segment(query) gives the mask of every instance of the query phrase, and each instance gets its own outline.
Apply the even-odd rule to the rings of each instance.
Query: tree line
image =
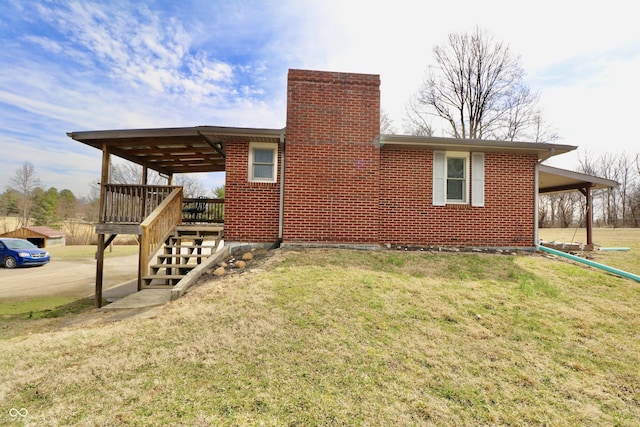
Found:
[[[79,198],[69,189],[58,190],[54,187],[44,188],[35,168],[31,162],[24,162],[10,179],[5,191],[0,194],[0,217],[2,221],[0,228],[2,232],[12,231],[16,226],[46,226],[56,229],[65,229],[67,233],[67,242],[71,244],[88,244],[93,236],[92,227],[86,227],[97,220],[98,212],[98,203],[97,192],[85,198]],[[18,221],[8,221],[7,218],[14,218]]]
[[[94,182],[87,197],[77,197],[71,190],[52,187],[45,189],[32,163],[24,162],[10,178],[5,191],[0,194],[0,233],[11,231],[17,226],[46,226],[67,232],[67,244],[90,244],[94,237],[93,224],[98,221],[99,199],[99,185]],[[110,182],[118,184],[127,184],[140,183],[142,178],[142,167],[129,162],[112,164]],[[179,175],[173,184],[183,187],[184,196],[188,198],[202,196],[207,193],[201,181],[189,175]],[[166,181],[156,173],[150,173],[148,183],[152,185],[167,185]],[[214,198],[224,198],[224,186],[213,189],[210,193]],[[8,218],[15,218],[15,221],[8,221]]]
[[[600,177],[618,182],[618,187],[593,191],[593,218],[595,226],[606,227],[640,227],[640,152],[630,156],[626,153],[605,153],[596,157],[585,152],[579,159],[579,172]],[[586,199],[581,193],[577,192],[560,193],[541,196],[538,208],[538,223],[540,227],[584,227],[586,220]]]

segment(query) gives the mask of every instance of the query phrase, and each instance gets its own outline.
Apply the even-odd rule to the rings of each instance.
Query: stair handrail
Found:
[[[181,187],[177,187],[162,201],[140,225],[141,230],[140,251],[140,272],[142,276],[149,274],[149,265],[153,256],[167,239],[176,226],[181,223],[182,217],[183,192]]]

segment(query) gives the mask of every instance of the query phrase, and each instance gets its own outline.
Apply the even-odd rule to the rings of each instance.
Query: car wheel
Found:
[[[12,269],[16,267],[17,264],[16,259],[10,256],[9,256],[4,259],[4,267],[8,269]]]

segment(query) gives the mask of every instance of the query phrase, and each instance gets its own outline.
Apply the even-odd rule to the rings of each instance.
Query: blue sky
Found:
[[[3,192],[16,169],[27,160],[33,163],[44,187],[69,188],[78,196],[86,195],[99,174],[100,152],[67,138],[66,131],[208,125],[280,128],[286,124],[286,76],[288,68],[297,68],[381,74],[382,106],[400,131],[406,102],[420,86],[435,44],[442,44],[450,32],[470,31],[477,25],[509,44],[513,52],[520,55],[530,88],[541,92],[544,115],[562,137],[556,142],[580,146],[579,153],[597,155],[603,152],[636,154],[640,149],[634,135],[640,109],[640,31],[628,2],[612,1],[593,9],[580,2],[540,1],[515,8],[510,1],[422,2],[418,1],[294,0],[255,1],[173,0],[0,0],[0,188]],[[577,167],[577,153],[552,159],[551,165],[573,169]],[[222,185],[222,175],[199,176],[207,189]]]

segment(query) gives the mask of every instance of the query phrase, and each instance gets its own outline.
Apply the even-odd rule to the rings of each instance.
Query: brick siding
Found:
[[[432,206],[432,151],[388,146],[380,148],[376,141],[379,132],[380,110],[380,76],[299,70],[289,70],[285,162],[283,237],[285,243],[373,243],[428,246],[531,247],[535,245],[535,156],[504,153],[485,153],[485,207],[451,204],[444,206]],[[226,162],[225,238],[231,241],[269,242],[277,240],[280,190],[280,175],[276,183],[252,183],[247,180],[249,146],[247,142],[228,144]],[[279,150],[279,165],[283,153]]]
[[[381,154],[380,243],[455,246],[500,247],[534,247],[535,199],[535,167],[537,157],[503,153],[485,153],[485,207],[473,207],[469,205],[449,204],[445,206],[432,206],[432,175],[433,155],[432,151],[383,148]]]
[[[279,228],[280,170],[276,171],[278,178],[276,183],[263,183],[249,182],[248,174],[249,141],[244,142],[235,142],[226,146],[225,215],[225,228],[224,237],[226,241],[245,242],[274,242],[278,237]],[[281,153],[279,148],[279,155],[278,165],[281,161]]]
[[[289,70],[288,90],[285,189],[284,242],[295,242],[377,243],[379,239],[378,207],[379,203],[379,150],[374,142],[379,132],[380,110],[379,75],[369,75],[298,70]]]

